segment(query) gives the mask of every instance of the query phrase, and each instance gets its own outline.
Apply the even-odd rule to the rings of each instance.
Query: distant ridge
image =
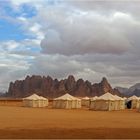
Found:
[[[78,96],[82,97],[87,96],[91,97],[94,96],[99,96],[105,93],[106,92],[111,92],[109,93],[120,95],[120,93],[117,89],[113,89],[105,77],[103,77],[100,83],[97,83],[93,84],[87,80],[85,82],[83,79],[79,79],[76,81],[73,75],[69,75],[67,79],[60,80],[56,79],[53,79],[49,76],[45,77],[44,75],[43,77],[36,75],[32,75],[34,76],[28,76],[23,80],[16,80],[15,82],[11,82],[9,86],[8,92],[7,92],[6,96],[11,97],[23,97],[36,93],[43,96],[51,98],[57,97],[66,93],[67,92],[72,95],[74,96]]]
[[[130,88],[117,87],[115,88],[119,90],[119,92],[121,92],[121,94],[128,96],[137,95],[135,96],[140,96],[140,83],[136,83],[136,84],[130,87]]]

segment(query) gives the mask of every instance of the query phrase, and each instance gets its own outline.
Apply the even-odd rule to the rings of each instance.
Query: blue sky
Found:
[[[72,73],[77,79],[82,78],[90,81],[94,83],[99,82],[104,76],[108,78],[110,82],[113,86],[121,86],[128,87],[140,81],[140,59],[139,55],[140,51],[140,41],[138,37],[140,34],[140,12],[139,14],[140,4],[138,1],[131,2],[131,1],[123,2],[125,1],[88,1],[84,0],[80,1],[73,1],[69,0],[65,1],[61,0],[0,0],[0,57],[1,55],[0,64],[0,91],[7,90],[10,81],[14,81],[18,79],[22,79],[29,75],[35,74],[44,75],[49,75],[55,78],[65,78]]]
[[[21,17],[21,16],[26,18],[28,18],[26,19],[31,18],[36,15],[36,9],[33,7],[32,7],[25,3],[20,6],[20,10],[17,10],[13,9],[12,5],[8,1],[4,3],[3,4],[1,8],[2,12],[1,14],[0,25],[0,39],[1,41],[8,40],[22,40],[28,38],[30,38],[30,36],[25,32],[24,31],[22,28],[22,23],[18,22],[16,22],[16,18]]]
[[[27,38],[29,37],[23,32],[23,31],[20,26],[22,25],[18,24],[14,24],[6,20],[2,20],[4,19],[0,20],[0,40],[2,41],[6,40],[4,41],[9,40],[18,40],[16,41],[21,40]]]

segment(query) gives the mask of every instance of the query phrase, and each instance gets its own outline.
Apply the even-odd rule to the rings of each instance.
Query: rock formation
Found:
[[[88,96],[99,96],[105,93],[106,92],[111,92],[109,93],[120,95],[119,91],[116,89],[112,89],[111,85],[110,85],[105,77],[104,77],[100,83],[98,83],[92,84],[92,83],[88,81],[84,81],[83,79],[75,80],[74,76],[71,75],[66,79],[61,80],[53,79],[49,76],[45,77],[44,75],[43,77],[34,75],[32,77],[28,76],[23,80],[19,80],[10,83],[8,93],[7,91],[7,96],[12,97],[25,97],[34,93],[36,93],[39,95],[46,96],[44,97],[52,98],[57,97],[66,93],[67,92],[71,94],[72,95],[81,97]]]
[[[130,97],[131,96],[135,95],[139,97],[140,97],[140,83],[136,83],[136,84],[128,88],[120,87],[116,87],[116,88],[121,94],[121,95]]]

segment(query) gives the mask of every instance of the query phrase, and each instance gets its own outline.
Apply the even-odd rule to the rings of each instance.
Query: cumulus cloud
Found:
[[[10,54],[6,52],[0,52],[0,78],[1,76],[0,85],[0,91],[4,91],[8,89],[9,82],[12,80],[20,79],[24,77],[25,76],[30,65],[29,62],[28,62],[26,57],[16,54]]]
[[[31,39],[24,39],[26,40],[17,41],[13,40],[5,41],[0,41],[0,78],[1,76],[0,83],[0,91],[7,91],[8,89],[9,83],[18,79],[22,79],[29,73],[28,68],[29,70],[32,61],[37,54],[38,56],[38,54],[35,50],[39,48],[37,40]]]
[[[58,55],[39,55],[34,59],[33,64],[34,65],[31,65],[30,69],[30,73],[35,73],[44,75],[48,75],[58,78],[64,78],[70,74],[75,74],[79,71],[84,68],[83,64],[82,64],[75,60],[66,56]]]
[[[65,9],[61,8],[61,10],[57,9],[57,10],[50,9],[50,11],[45,15],[43,12],[43,17],[47,17],[44,19],[47,19],[50,23],[49,27],[46,30],[46,34],[45,38],[41,41],[42,52],[49,54],[60,54],[67,55],[84,54],[88,53],[93,54],[97,53],[122,54],[126,52],[132,48],[132,44],[129,39],[128,40],[127,34],[133,27],[136,24],[131,16],[131,15],[125,13],[117,12],[113,14],[108,17],[98,13],[95,11],[87,11],[89,12],[78,11],[78,12],[74,9],[72,13],[70,14],[69,15],[69,11],[64,13]],[[126,25],[131,26],[129,30],[127,30],[128,28],[123,25]]]

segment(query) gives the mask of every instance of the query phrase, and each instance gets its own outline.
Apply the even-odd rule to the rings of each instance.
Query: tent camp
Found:
[[[89,107],[90,102],[90,98],[89,97],[86,97],[82,98],[81,102],[82,106]]]
[[[108,93],[106,93],[103,95],[99,97],[95,100],[91,100],[90,107],[90,109],[95,110],[101,110],[108,111],[115,110],[115,100],[114,96],[110,93],[106,92]],[[93,105],[92,103],[93,101]]]
[[[127,108],[130,109],[138,109],[140,106],[140,101],[139,97],[138,97],[134,95],[132,96],[127,99]]]
[[[53,102],[53,108],[71,109],[81,108],[81,99],[79,99],[70,95],[70,94],[67,93],[64,95],[54,99]]]
[[[38,94],[34,94],[28,97],[24,98],[23,99],[23,106],[28,107],[44,107],[48,106],[48,99],[41,96],[36,95]]]

